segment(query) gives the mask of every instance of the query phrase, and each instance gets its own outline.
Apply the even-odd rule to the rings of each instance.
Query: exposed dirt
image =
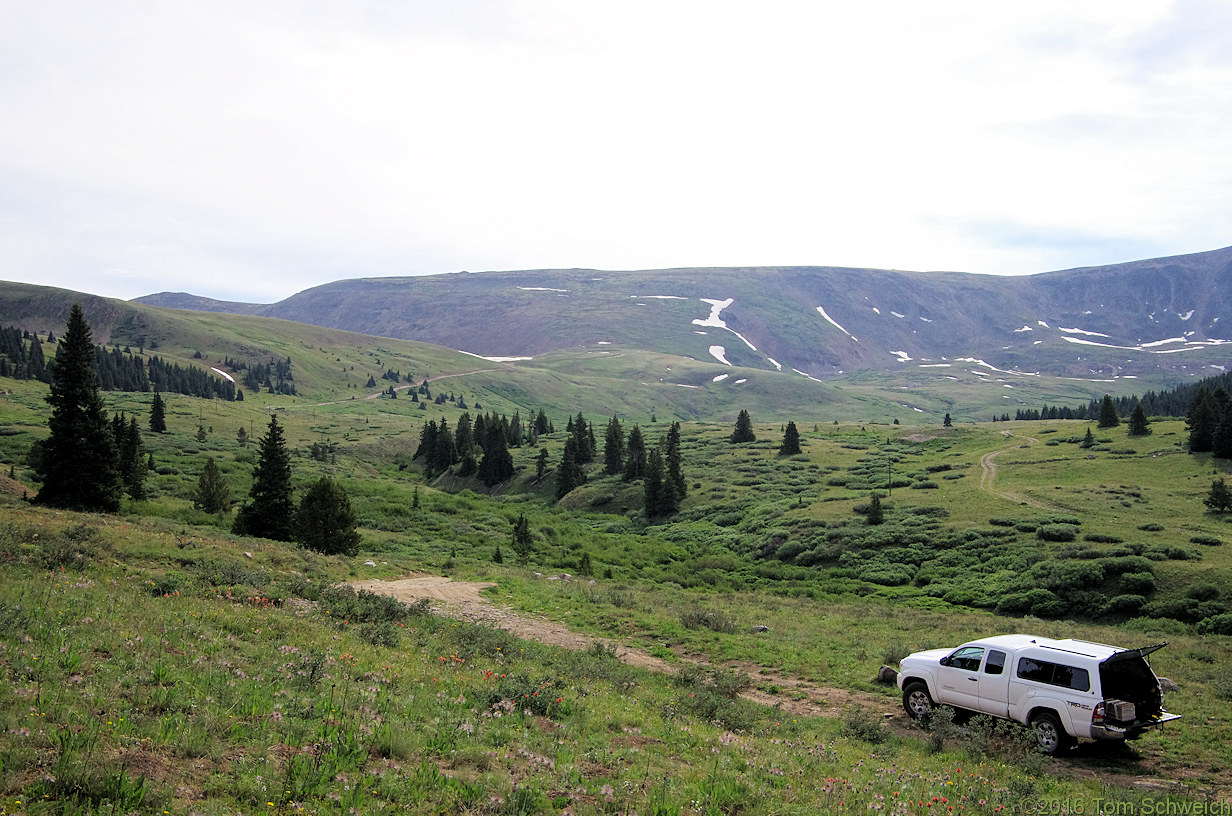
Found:
[[[981,457],[980,463],[981,471],[980,489],[1009,501],[1034,507],[1043,510],[1057,512],[1061,509],[1031,498],[1021,493],[997,490],[994,486],[998,473],[998,466],[995,460],[1005,453],[1022,447],[1021,442],[1015,442],[1012,446],[988,453]],[[1023,442],[1030,444],[1038,444],[1039,440],[1031,437],[1017,437]],[[1009,439],[1014,438],[1014,434],[1009,431],[1001,431],[1002,435]]]
[[[511,632],[519,637],[569,649],[586,650],[593,642],[615,648],[616,657],[626,664],[669,674],[676,673],[676,665],[614,640],[579,634],[550,619],[522,615],[491,603],[481,592],[495,584],[487,582],[459,582],[445,577],[422,575],[392,581],[368,580],[350,582],[354,587],[412,602],[425,598],[433,600],[435,612],[456,619],[477,622]],[[890,729],[899,734],[916,733],[894,698],[866,692],[818,685],[746,662],[724,661],[721,667],[740,670],[752,677],[761,688],[752,688],[741,695],[744,699],[779,710],[790,716],[840,716],[852,706],[881,714]],[[1129,744],[1083,743],[1061,763],[1055,763],[1051,771],[1079,778],[1101,778],[1106,784],[1127,785],[1150,789],[1183,785],[1188,791],[1189,777],[1197,776],[1195,769],[1160,768]],[[676,651],[679,660],[702,666],[712,666],[705,656]],[[1221,784],[1211,792],[1221,801],[1227,801],[1228,787],[1221,773]],[[990,480],[995,479],[995,464],[991,464]],[[777,693],[761,690],[775,686]],[[1203,790],[1206,786],[1198,784],[1192,789]],[[1175,780],[1160,779],[1171,774]]]
[[[0,475],[0,492],[19,497],[32,496],[36,491],[29,487],[5,475]]]
[[[440,602],[434,605],[439,613],[457,619],[481,623],[508,631],[519,637],[569,649],[582,650],[597,642],[615,650],[616,657],[628,665],[669,674],[676,673],[676,665],[641,650],[610,639],[579,634],[554,621],[542,618],[524,616],[492,604],[481,592],[495,584],[484,582],[458,582],[438,576],[419,576],[391,581],[369,580],[350,582],[354,587],[412,602],[425,598]],[[780,693],[774,694],[756,688],[746,691],[742,696],[750,701],[776,708],[794,716],[838,716],[848,707],[854,705],[881,713],[888,719],[898,710],[897,701],[869,693],[819,686],[769,670],[752,663],[729,661],[722,666],[745,672],[763,687],[775,686]],[[711,665],[705,656],[677,652],[679,660],[703,666]]]

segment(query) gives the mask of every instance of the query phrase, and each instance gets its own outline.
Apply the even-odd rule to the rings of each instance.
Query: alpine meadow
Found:
[[[249,813],[683,814],[1225,812],[1232,804],[1232,493],[1232,376],[1227,371],[1227,293],[1181,302],[1232,272],[1232,249],[1000,282],[971,276],[822,269],[515,272],[343,281],[273,304],[232,304],[164,293],[126,302],[26,283],[0,286],[0,814]],[[1139,739],[1084,742],[1053,757],[1040,754],[1027,727],[945,708],[918,722],[905,714],[893,671],[907,654],[1009,632],[1141,648],[1167,642],[1149,659],[1179,720],[1148,729]]]

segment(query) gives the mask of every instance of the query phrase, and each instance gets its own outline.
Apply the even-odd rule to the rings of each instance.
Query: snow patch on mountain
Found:
[[[517,289],[524,291],[542,291],[551,292],[566,293],[570,290],[547,287],[530,287],[518,286]]]
[[[895,311],[891,311],[890,313],[897,318],[901,319],[905,319],[905,315],[897,312]]]
[[[829,323],[857,342],[859,342],[858,339],[827,314],[825,310],[822,306],[817,306],[816,311]]]
[[[1079,334],[1087,336],[1100,337],[1108,338],[1109,335],[1102,333],[1086,331],[1076,328],[1070,328],[1058,327],[1058,331],[1071,334]]]
[[[731,375],[725,373],[716,376],[712,378],[712,382],[720,382],[726,379]]]
[[[1195,312],[1195,310],[1190,310],[1190,311],[1182,315],[1178,313],[1178,315],[1182,321],[1187,321],[1191,319]]]
[[[732,364],[726,359],[725,355],[726,351],[724,346],[720,345],[711,345],[708,350],[711,355],[719,362],[725,365],[731,366]]]
[[[735,301],[732,297],[724,300],[701,298],[700,300],[711,305],[711,313],[706,319],[694,319],[691,324],[707,327],[721,328],[731,332],[740,339],[753,351],[758,350],[749,340],[739,333],[727,326],[726,322],[721,317],[721,313]]]
[[[889,353],[896,356],[899,358],[899,362],[907,362],[912,360],[912,358],[907,352],[903,351],[895,351],[893,350]]]
[[[782,371],[783,367],[779,362],[772,358],[767,357],[766,359],[779,371]]]
[[[226,372],[222,370],[217,368],[211,367],[211,370],[218,374],[225,379],[230,382],[234,383],[235,381],[231,375]]]
[[[1015,333],[1029,332],[1034,330],[1030,325],[1025,325],[1022,327],[1014,330]]]
[[[491,362],[506,362],[529,361],[535,358],[528,356],[487,356],[476,354],[462,350],[458,350],[460,353],[481,359]]]

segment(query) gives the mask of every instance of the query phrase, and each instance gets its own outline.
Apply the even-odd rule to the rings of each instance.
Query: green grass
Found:
[[[321,589],[347,572],[346,563],[271,543],[245,541],[249,559],[229,540],[152,520],[95,518],[8,508],[0,580],[0,667],[8,681],[1,690],[0,792],[6,812],[349,812],[559,812],[807,812],[945,797],[976,813],[1016,806],[1025,795],[1074,800],[1107,795],[1137,803],[1149,794],[1109,782],[1092,782],[1066,762],[1027,757],[1008,745],[944,744],[936,753],[923,738],[875,729],[867,717],[800,718],[735,700],[740,675],[692,671],[673,679],[622,666],[607,651],[565,652],[388,602]],[[580,585],[516,580],[512,569],[501,586],[503,599],[576,609],[612,605],[585,593],[625,593],[625,605],[611,607],[615,616],[640,615],[650,627],[665,623],[663,607],[717,603],[738,621],[765,621],[773,639],[678,626],[717,661],[779,663],[820,680],[857,688],[886,647],[956,641],[972,630],[968,614],[913,614],[878,601],[830,601],[819,616],[814,601],[742,594],[717,597],[633,584]],[[1203,715],[1217,709],[1204,680],[1228,655],[1200,638],[1184,637],[1160,660],[1183,687],[1174,699],[1193,722],[1147,738],[1128,754],[1073,761],[1130,774],[1144,762],[1189,780],[1174,793],[1187,796],[1217,784],[1223,726],[1203,727]],[[1099,637],[1106,631],[1084,626],[1077,634]]]

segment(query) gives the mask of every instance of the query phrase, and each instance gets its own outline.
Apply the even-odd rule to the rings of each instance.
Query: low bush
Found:
[[[1042,540],[1052,542],[1066,542],[1076,540],[1078,533],[1078,528],[1073,525],[1065,523],[1050,523],[1039,527],[1036,531],[1037,537]]]

